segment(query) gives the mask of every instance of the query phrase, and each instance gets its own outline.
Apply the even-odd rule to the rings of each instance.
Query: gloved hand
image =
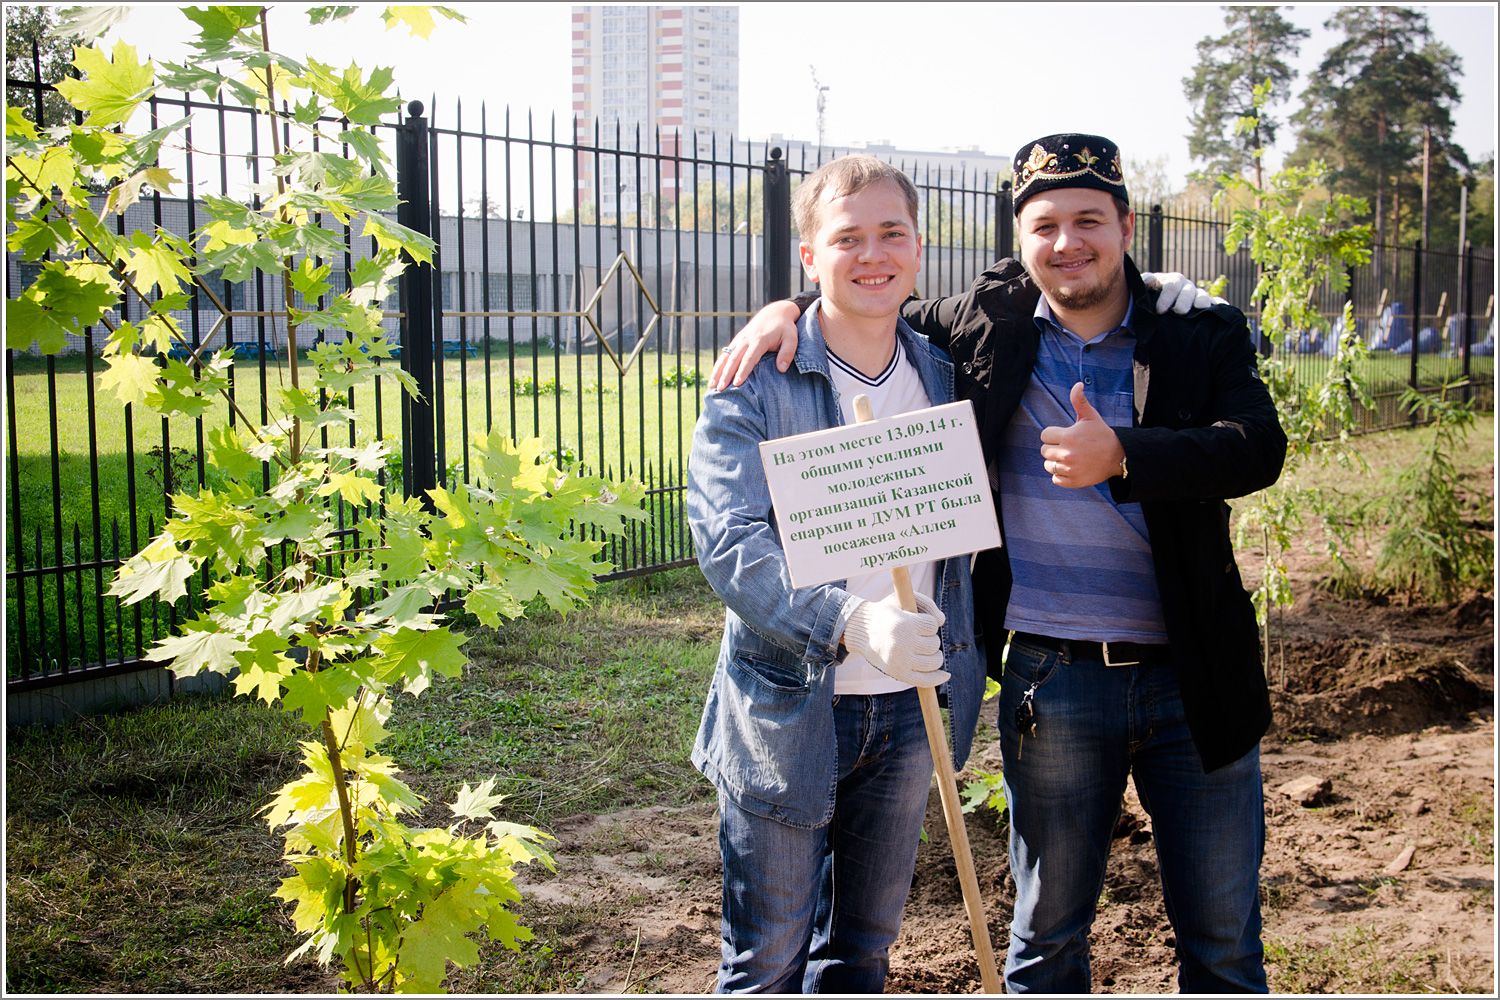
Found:
[[[943,662],[938,630],[946,619],[940,609],[924,594],[915,595],[919,610],[916,614],[902,610],[895,593],[879,602],[862,600],[849,617],[843,638],[846,647],[892,678],[917,687],[936,687],[949,679],[950,675],[941,669]]]
[[[1159,273],[1143,272],[1141,276],[1146,288],[1159,291],[1156,306],[1157,314],[1165,314],[1169,309],[1179,315],[1195,310],[1208,308],[1215,304],[1223,304],[1227,301],[1221,297],[1209,295],[1207,291],[1197,286],[1184,275],[1176,272],[1163,272]]]

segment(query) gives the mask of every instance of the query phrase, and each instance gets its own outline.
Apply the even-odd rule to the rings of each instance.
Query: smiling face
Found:
[[[1134,231],[1134,212],[1129,212],[1122,218],[1111,194],[1091,188],[1054,188],[1030,197],[1022,206],[1018,216],[1022,262],[1060,317],[1070,313],[1085,313],[1119,307],[1122,316],[1127,297],[1123,257]]]
[[[833,317],[866,320],[891,320],[892,329],[901,304],[913,290],[920,265],[921,243],[905,192],[892,181],[878,181],[848,195],[838,195],[829,188],[817,205],[817,225],[811,239],[803,239],[798,250],[807,277],[819,285],[824,300],[822,309]]]

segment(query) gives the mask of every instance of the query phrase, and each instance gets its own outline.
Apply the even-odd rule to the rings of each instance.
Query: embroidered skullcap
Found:
[[[1118,148],[1115,144],[1102,136],[1074,133],[1048,135],[1022,146],[1014,156],[1013,205],[1017,216],[1025,199],[1044,191],[1067,187],[1094,188],[1128,201]]]

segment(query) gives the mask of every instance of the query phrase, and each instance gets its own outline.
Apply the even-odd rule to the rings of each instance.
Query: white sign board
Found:
[[[876,420],[763,442],[759,447],[793,586],[803,587],[1000,546],[1000,538],[971,402],[961,401]]]

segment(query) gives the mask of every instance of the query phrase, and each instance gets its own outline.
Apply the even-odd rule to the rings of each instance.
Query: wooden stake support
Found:
[[[930,751],[936,773],[945,822],[953,851],[984,993],[1000,994],[1001,986],[962,812],[952,759],[935,689],[930,687],[918,687],[917,691]],[[909,612],[918,611],[909,571],[903,566],[890,571],[901,608]],[[862,423],[874,419],[868,396],[859,395],[852,401],[856,419]]]

